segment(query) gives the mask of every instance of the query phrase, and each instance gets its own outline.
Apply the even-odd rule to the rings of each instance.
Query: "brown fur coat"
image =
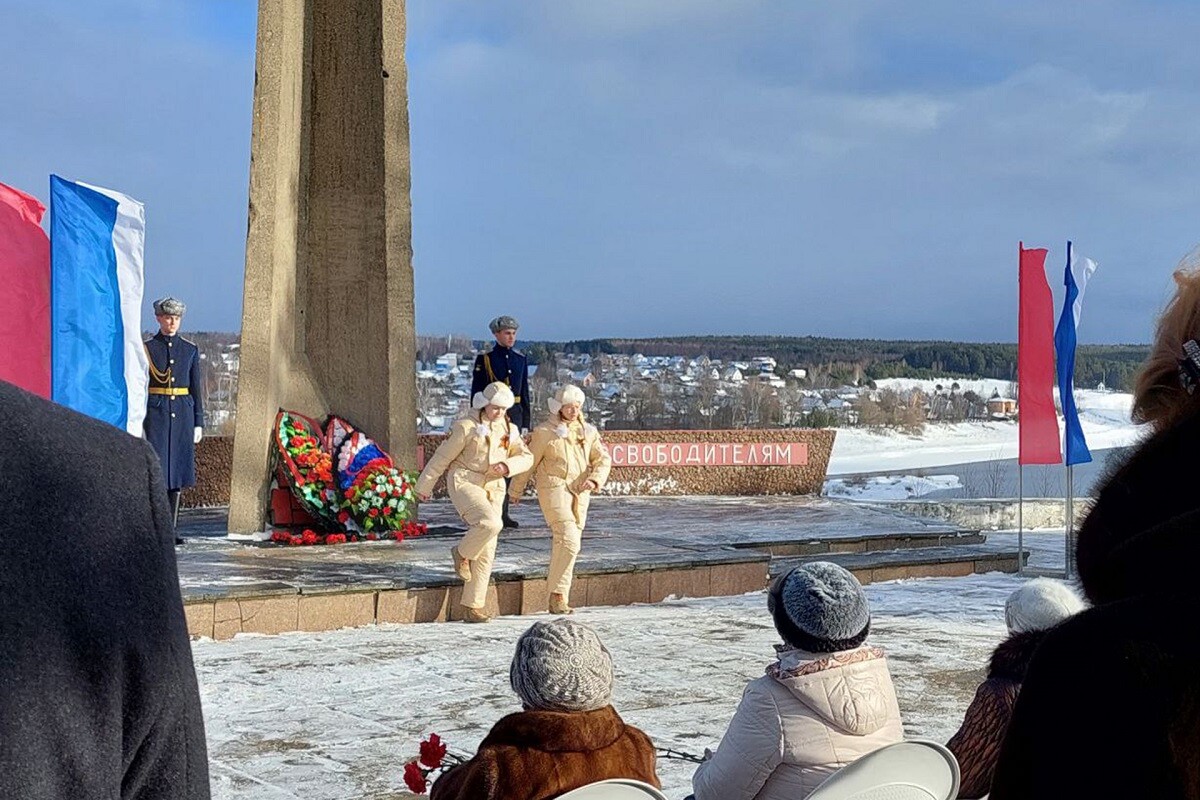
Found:
[[[655,770],[655,750],[649,737],[639,729],[626,725],[613,708],[609,706],[595,711],[573,712],[530,711],[508,715],[497,722],[481,744],[477,753],[471,760],[444,773],[431,788],[431,800],[547,800],[590,783],[611,778],[631,778],[660,786]]]
[[[959,798],[981,798],[989,793],[996,764],[1026,670],[1037,646],[1044,637],[1045,631],[1032,631],[1012,635],[993,651],[986,680],[980,685],[959,729],[947,745],[958,761],[961,771]]]

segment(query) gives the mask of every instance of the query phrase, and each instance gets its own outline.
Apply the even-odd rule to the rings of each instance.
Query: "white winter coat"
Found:
[[[834,772],[867,753],[904,738],[898,703],[882,649],[864,645],[854,650],[831,654],[813,654],[793,649],[781,649],[779,661],[768,668],[767,675],[750,682],[715,755],[699,766],[693,778],[695,800],[802,800]]]

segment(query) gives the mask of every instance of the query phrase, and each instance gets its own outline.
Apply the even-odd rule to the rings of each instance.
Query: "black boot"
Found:
[[[509,510],[509,500],[508,487],[511,482],[511,478],[505,477],[506,488],[502,510],[502,523],[505,528],[520,528],[519,523],[510,517]]]
[[[177,532],[178,526],[178,515],[180,506],[181,490],[176,489],[168,491],[168,496],[171,507],[172,515],[172,524],[173,530]],[[180,545],[185,542],[182,538],[176,535],[175,540],[175,545]]]

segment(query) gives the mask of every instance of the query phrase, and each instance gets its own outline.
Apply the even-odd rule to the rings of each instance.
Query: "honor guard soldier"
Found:
[[[507,412],[509,421],[518,427],[524,436],[532,425],[528,399],[528,370],[527,357],[515,348],[519,324],[513,316],[504,315],[491,320],[489,327],[497,342],[490,352],[479,354],[475,359],[471,392],[473,397],[492,383],[499,382],[508,385],[514,396],[514,402]],[[505,527],[514,528],[519,527],[518,523],[510,517],[508,497],[506,492],[503,508],[502,520]]]
[[[195,343],[180,336],[178,332],[185,305],[175,298],[167,297],[152,304],[161,331],[145,342],[150,374],[148,404],[144,426],[145,436],[158,454],[172,510],[173,520],[177,522],[181,490],[195,485],[195,446],[201,440],[203,431],[202,387],[200,379],[200,352]]]

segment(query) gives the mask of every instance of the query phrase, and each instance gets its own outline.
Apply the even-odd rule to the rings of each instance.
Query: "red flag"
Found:
[[[40,225],[46,207],[34,197],[0,183],[0,319],[0,378],[46,398],[50,398],[50,258],[48,238]]]
[[[1042,248],[1026,250],[1022,244],[1019,249],[1018,409],[1019,413],[1019,464],[1061,464],[1058,421],[1053,398],[1053,388],[1055,380],[1053,333],[1054,321],[1053,298],[1043,269],[1048,250]]]

